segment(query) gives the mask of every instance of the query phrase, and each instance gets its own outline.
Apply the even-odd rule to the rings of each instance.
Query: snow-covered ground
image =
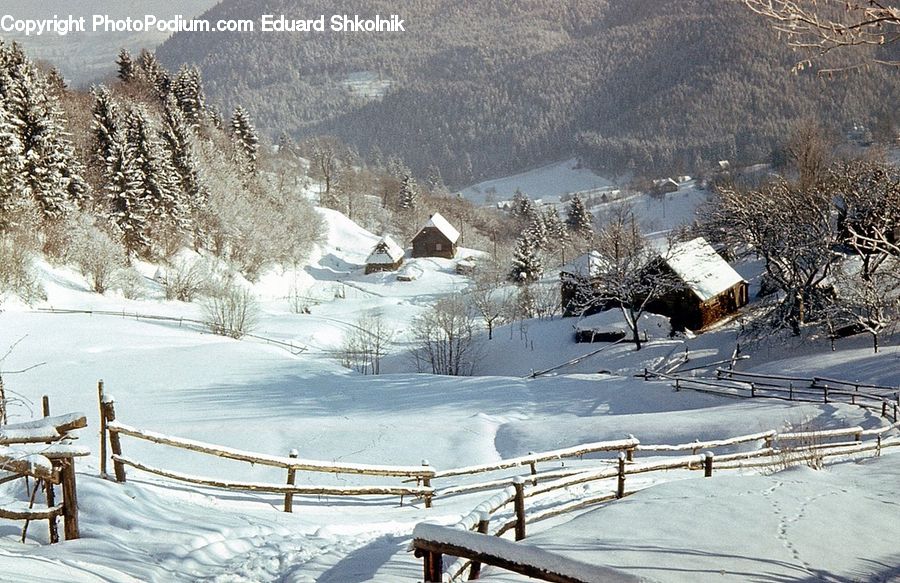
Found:
[[[615,182],[607,178],[599,176],[588,169],[578,167],[575,158],[537,168],[518,174],[482,182],[463,189],[460,194],[465,198],[479,204],[491,204],[510,199],[519,190],[533,199],[539,199],[547,203],[558,202],[561,195],[597,189],[616,188]]]
[[[532,379],[523,377],[596,350],[602,345],[573,342],[573,319],[531,320],[501,327],[490,342],[484,339],[476,377],[456,378],[417,374],[405,354],[412,319],[439,298],[464,291],[469,279],[455,274],[452,260],[410,260],[421,273],[416,281],[398,282],[394,273],[363,274],[363,261],[377,238],[337,213],[324,210],[329,236],[301,271],[268,273],[254,288],[263,308],[257,335],[294,344],[295,351],[258,339],[230,340],[183,322],[134,319],[133,313],[201,318],[200,306],[159,300],[160,291],[148,282],[148,299],[138,301],[89,293],[82,277],[66,269],[42,265],[47,307],[117,311],[126,315],[47,313],[9,302],[0,313],[0,354],[17,341],[0,372],[39,366],[21,374],[3,374],[7,390],[33,404],[47,393],[54,413],[84,411],[89,419],[80,444],[97,449],[96,382],[103,379],[122,422],[142,428],[267,454],[285,455],[295,447],[305,459],[417,466],[424,459],[440,470],[634,434],[644,443],[675,443],[793,427],[883,426],[881,418],[855,406],[736,400],[686,391],[674,392],[668,384],[635,379],[634,373],[682,358],[686,349],[693,363],[711,362],[730,356],[737,338],[737,323],[689,340],[654,334],[640,353],[625,345],[609,347],[578,363]],[[483,493],[436,499],[434,509],[394,497],[351,498],[296,496],[293,515],[282,513],[280,496],[194,487],[131,470],[125,486],[98,478],[97,455],[77,461],[82,539],[49,546],[44,522],[31,524],[27,544],[18,542],[23,523],[0,521],[0,581],[316,581],[336,583],[419,581],[422,563],[406,550],[414,525],[424,520],[452,524],[489,494]],[[631,498],[535,527],[528,543],[659,581],[704,580],[730,574],[730,580],[890,580],[900,559],[891,545],[900,533],[896,503],[900,489],[900,454],[814,471],[798,469],[771,475],[717,474],[712,480],[676,472]],[[815,374],[900,384],[900,342],[892,336],[874,356],[865,339],[840,341],[836,353],[817,343],[756,347],[743,369]],[[233,480],[284,483],[283,471],[198,455],[124,438],[125,455],[169,470]],[[339,366],[333,352],[359,315],[378,310],[398,335],[382,376],[361,376]],[[398,480],[300,472],[297,482],[329,485],[398,484]],[[21,481],[0,485],[0,503],[28,500]],[[292,311],[291,293],[299,291],[310,301],[308,314]],[[39,414],[32,404],[11,409],[13,422]],[[515,580],[494,569],[485,569],[487,580]]]

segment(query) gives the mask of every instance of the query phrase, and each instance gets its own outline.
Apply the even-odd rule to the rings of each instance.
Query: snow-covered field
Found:
[[[31,524],[27,543],[18,542],[23,523],[0,521],[0,581],[316,581],[336,583],[420,581],[422,562],[406,550],[414,525],[425,520],[451,525],[490,493],[436,499],[434,508],[394,497],[351,498],[296,496],[293,514],[284,514],[279,495],[229,492],[181,484],[130,469],[127,485],[98,478],[96,382],[103,378],[122,422],[141,428],[267,454],[285,455],[295,447],[304,459],[417,466],[424,459],[440,470],[634,434],[644,443],[676,443],[793,427],[883,426],[883,419],[855,406],[737,400],[686,391],[674,392],[668,384],[634,378],[636,372],[681,358],[687,348],[693,362],[710,362],[730,356],[736,342],[737,323],[689,340],[654,335],[643,350],[614,345],[574,365],[534,379],[523,377],[601,347],[573,343],[573,320],[533,320],[501,327],[491,341],[484,340],[476,377],[454,378],[415,373],[406,351],[412,319],[439,298],[464,291],[469,279],[455,274],[451,260],[410,261],[421,274],[414,282],[398,282],[390,272],[364,276],[361,265],[377,238],[336,213],[324,210],[329,235],[303,271],[267,274],[255,287],[263,312],[256,335],[293,344],[295,351],[260,339],[230,340],[184,323],[95,314],[48,313],[8,302],[0,314],[0,354],[17,341],[0,372],[39,366],[21,374],[3,374],[7,389],[33,404],[47,393],[54,413],[84,411],[90,422],[80,441],[96,453],[77,462],[82,539],[49,546],[45,523]],[[721,473],[708,480],[681,471],[647,479],[662,482],[618,502],[535,526],[526,543],[658,581],[732,580],[743,581],[890,580],[898,575],[900,455],[890,455],[815,471],[798,468],[770,475]],[[742,369],[826,375],[900,385],[900,339],[894,336],[874,356],[865,339],[841,341],[835,353],[816,343],[756,347]],[[198,305],[164,301],[148,280],[148,299],[138,301],[89,293],[82,278],[70,270],[42,266],[48,300],[39,307],[102,310],[196,318],[202,313]],[[333,352],[359,315],[379,310],[398,335],[382,376],[361,376],[339,366]],[[124,439],[127,456],[175,471],[233,480],[284,483],[284,472]],[[353,485],[380,483],[388,479],[299,473],[298,483]],[[0,485],[0,503],[28,500],[21,481]],[[291,294],[299,291],[310,300],[308,315],[291,310]],[[39,404],[11,409],[12,422],[38,415]],[[485,580],[512,581],[516,577],[486,567]]]
[[[565,194],[604,188],[616,188],[615,182],[600,176],[585,168],[578,168],[575,158],[537,168],[518,174],[496,179],[489,180],[470,186],[460,192],[463,197],[478,204],[490,204],[511,199],[518,189],[533,199],[540,199],[546,203],[559,201],[560,196]]]

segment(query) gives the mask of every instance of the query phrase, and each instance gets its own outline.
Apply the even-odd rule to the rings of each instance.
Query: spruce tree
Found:
[[[590,238],[593,233],[593,217],[586,209],[580,197],[575,194],[570,203],[568,209],[568,217],[566,223],[570,231],[577,236],[586,239]]]
[[[236,106],[233,112],[231,120],[231,131],[232,139],[240,155],[243,159],[248,172],[253,173],[257,172],[257,163],[259,147],[259,137],[251,121],[249,113],[242,106]]]
[[[539,280],[543,273],[543,267],[538,248],[530,233],[526,230],[520,237],[517,242],[512,261],[512,268],[510,272],[510,280],[516,283],[524,284]]]
[[[141,51],[138,62],[139,67],[137,72],[141,77],[153,87],[158,97],[162,100],[170,93],[171,87],[171,81],[168,72],[161,65],[153,53],[145,49]]]
[[[106,163],[106,173],[103,193],[109,214],[109,219],[121,236],[122,242],[129,254],[145,255],[150,247],[150,211],[148,202],[144,197],[141,185],[141,177],[129,153],[127,141],[123,131],[119,130],[111,141],[111,151]]]
[[[195,150],[194,142],[195,138],[186,123],[180,110],[172,99],[168,99],[165,103],[163,113],[163,128],[162,135],[164,147],[168,153],[171,164],[176,173],[183,199],[191,214],[196,215],[204,209],[208,201],[209,192],[200,177],[200,167]]]
[[[114,141],[121,138],[120,127],[120,115],[117,107],[108,88],[101,86],[93,89],[94,103],[92,110],[92,127],[94,138],[94,154],[101,165],[106,165],[113,152]]]
[[[120,51],[116,62],[118,66],[118,77],[122,82],[129,83],[134,80],[136,75],[135,66],[130,53],[126,48],[122,48]]]
[[[0,101],[0,233],[13,226],[15,209],[26,196],[24,180],[22,174],[24,163],[21,144],[18,138],[15,126],[8,119],[8,114]]]
[[[400,188],[398,207],[404,211],[410,211],[415,208],[417,196],[415,180],[408,174],[403,177]]]
[[[547,239],[550,246],[556,248],[560,247],[566,243],[568,238],[568,234],[556,207],[550,205],[545,211],[543,216]]]
[[[188,225],[188,219],[176,180],[176,174],[165,151],[156,136],[144,111],[138,107],[129,112],[126,118],[126,135],[128,146],[127,154],[133,163],[138,180],[140,193],[138,198],[144,202],[149,215],[149,219],[153,227],[172,228],[179,232],[184,230]]]
[[[172,86],[172,91],[181,110],[189,126],[196,130],[200,127],[206,110],[205,99],[200,72],[196,67],[190,67],[183,65],[179,71]]]

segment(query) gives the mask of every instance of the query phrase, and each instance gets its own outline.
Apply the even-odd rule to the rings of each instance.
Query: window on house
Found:
[[[436,243],[435,246],[435,250],[438,251],[442,251],[442,244],[440,243]]]

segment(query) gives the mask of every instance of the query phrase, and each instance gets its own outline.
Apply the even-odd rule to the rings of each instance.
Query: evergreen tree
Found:
[[[206,108],[201,76],[199,70],[195,67],[190,67],[183,65],[180,69],[173,84],[172,89],[178,105],[184,115],[185,119],[189,126],[196,130],[200,127]]]
[[[511,200],[510,213],[519,220],[526,221],[530,219],[534,211],[534,204],[529,197],[517,188]]]
[[[150,210],[141,188],[141,177],[128,151],[128,145],[123,131],[119,130],[111,141],[111,151],[106,163],[107,168],[103,193],[105,198],[110,220],[121,236],[122,242],[129,254],[143,255],[147,253],[151,243],[149,238],[150,224],[149,220]]]
[[[236,106],[233,112],[231,120],[231,131],[232,139],[240,155],[244,159],[246,169],[251,173],[257,172],[257,163],[259,147],[259,137],[252,123],[248,112],[242,106]]]
[[[171,80],[168,73],[162,66],[153,53],[145,49],[141,51],[139,58],[139,75],[145,79],[152,86],[160,99],[164,99],[169,93],[171,89]]]
[[[18,138],[15,126],[9,122],[7,112],[0,101],[0,233],[13,225],[15,208],[26,197],[25,186],[22,174],[24,163],[21,144]]]
[[[546,210],[543,217],[548,243],[551,247],[558,248],[565,244],[569,238],[564,224],[555,206],[549,206]]]
[[[533,206],[533,211],[531,214],[526,230],[530,235],[534,243],[538,249],[543,249],[547,247],[548,243],[548,237],[546,225],[542,214]]]
[[[133,81],[136,75],[135,66],[130,53],[127,49],[123,48],[120,51],[116,62],[118,66],[118,76],[120,80],[126,83]]]
[[[403,177],[400,188],[399,195],[399,200],[398,207],[404,211],[410,211],[415,208],[417,196],[415,180],[408,174]]]
[[[165,104],[163,112],[163,129],[162,134],[163,144],[169,156],[170,161],[177,175],[181,193],[183,194],[185,204],[194,216],[204,209],[208,201],[209,193],[200,176],[200,165],[196,156],[194,142],[195,138],[188,127],[180,110],[172,99],[168,99]]]
[[[113,153],[114,140],[121,138],[120,127],[120,115],[117,107],[108,88],[101,86],[93,89],[93,94],[95,99],[92,111],[93,120],[92,126],[95,148],[95,156],[100,163],[105,166]]]
[[[531,234],[526,230],[520,237],[517,242],[512,261],[512,268],[510,272],[510,280],[517,283],[523,284],[533,282],[539,280],[543,273],[543,268],[538,247]]]
[[[11,92],[7,95],[8,111],[18,131],[18,137],[22,146],[24,165],[22,170],[26,185],[45,220],[57,220],[66,215],[75,203],[79,203],[86,198],[88,187],[80,175],[81,166],[75,155],[74,149],[65,132],[63,115],[50,90],[47,80],[26,61],[18,63],[10,77]]]
[[[593,217],[586,209],[580,197],[575,195],[570,202],[568,209],[567,226],[572,233],[579,237],[586,239],[591,237],[593,233]]]
[[[176,181],[176,174],[164,149],[155,135],[145,112],[139,108],[130,110],[126,118],[126,135],[128,146],[127,155],[133,163],[138,181],[139,199],[145,204],[151,227],[173,228],[177,232],[183,231],[187,226],[188,218]]]

